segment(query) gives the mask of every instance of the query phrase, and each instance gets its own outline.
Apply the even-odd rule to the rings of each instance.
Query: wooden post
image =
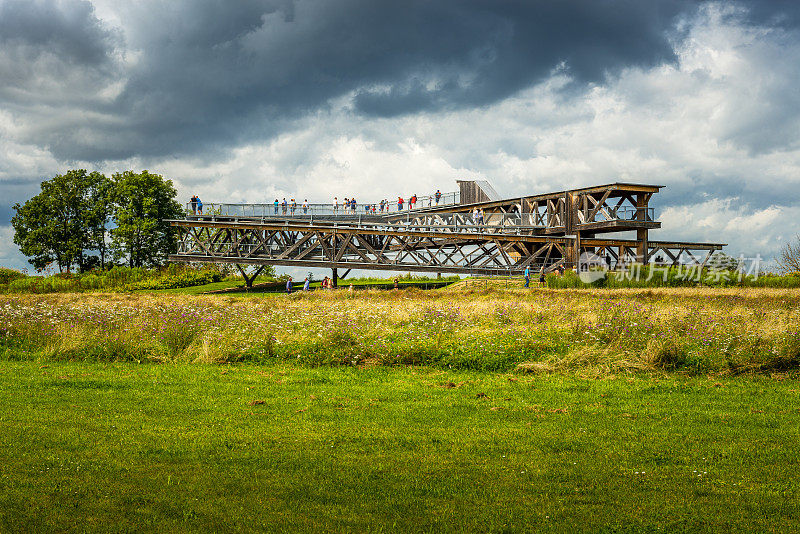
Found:
[[[648,260],[648,228],[637,228],[637,261],[643,264],[647,264]],[[636,199],[636,209],[637,207],[636,219],[642,221],[647,221],[647,211],[650,195],[645,193],[638,193]]]
[[[335,268],[332,268],[332,284],[333,288],[337,288],[338,286],[338,275],[337,268],[333,267]]]

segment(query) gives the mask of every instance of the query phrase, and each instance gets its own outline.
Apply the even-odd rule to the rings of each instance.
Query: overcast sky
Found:
[[[11,241],[11,206],[38,193],[40,182],[73,167],[107,172],[148,169],[174,181],[182,202],[195,192],[206,202],[263,202],[286,196],[326,203],[334,196],[356,196],[360,202],[456,189],[455,179],[487,178],[502,196],[515,196],[617,181],[667,185],[651,202],[664,226],[650,238],[728,242],[727,253],[773,257],[782,244],[800,233],[800,3],[795,0],[707,2],[683,0],[550,0],[544,1],[354,0],[0,0],[0,264],[19,268],[27,265]]]

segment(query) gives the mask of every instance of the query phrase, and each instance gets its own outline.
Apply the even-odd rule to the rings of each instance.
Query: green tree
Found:
[[[113,204],[115,228],[111,230],[111,244],[118,258],[126,258],[131,267],[154,266],[161,265],[166,261],[168,254],[175,252],[177,247],[174,229],[163,219],[175,219],[184,217],[182,206],[175,200],[177,193],[170,180],[166,180],[161,176],[144,170],[139,173],[128,171],[114,174],[112,178],[111,197]]]
[[[99,255],[100,268],[105,271],[106,265],[106,257],[108,246],[106,237],[108,233],[107,227],[113,213],[112,192],[113,182],[104,175],[99,175],[92,182],[90,192],[90,218],[89,231],[93,249],[97,251]]]
[[[107,180],[102,174],[79,169],[56,175],[52,180],[41,182],[41,193],[30,199],[22,205],[18,203],[13,206],[16,213],[12,219],[12,225],[15,230],[14,241],[33,266],[40,270],[55,261],[61,272],[69,272],[75,263],[82,269],[86,265],[87,251],[92,250],[91,228],[97,222],[93,208],[96,192],[93,184]]]

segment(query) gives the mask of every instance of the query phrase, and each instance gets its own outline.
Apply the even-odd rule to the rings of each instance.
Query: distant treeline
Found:
[[[97,268],[104,270],[114,265],[125,264],[131,267],[153,267],[165,264],[168,255],[176,250],[174,231],[164,220],[183,217],[183,208],[175,199],[177,193],[171,181],[145,170],[140,172],[128,171],[113,174],[110,179],[101,173],[80,169],[67,171],[41,183],[41,192],[21,205],[17,203],[13,207],[16,213],[11,221],[15,232],[14,241],[36,270],[42,270],[52,264],[56,264],[60,272],[71,272],[75,267],[80,273]]]

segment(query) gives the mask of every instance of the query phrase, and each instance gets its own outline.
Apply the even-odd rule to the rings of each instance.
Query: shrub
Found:
[[[14,269],[4,268],[0,267],[0,284],[8,284],[15,280],[21,279],[27,276],[23,273]]]
[[[133,284],[129,284],[125,289],[132,290],[153,290],[172,289],[196,286],[221,281],[224,275],[217,271],[193,271],[187,270],[179,273],[168,275],[163,277],[144,280]]]

